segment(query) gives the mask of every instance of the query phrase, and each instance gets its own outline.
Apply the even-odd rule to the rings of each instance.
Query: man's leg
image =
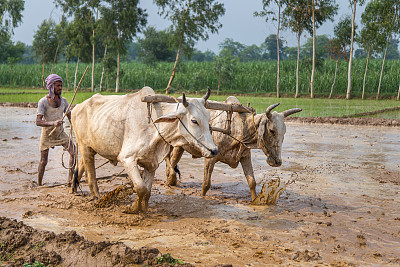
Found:
[[[42,185],[42,181],[46,166],[48,161],[48,157],[49,149],[48,149],[41,151],[41,156],[38,169],[38,185],[40,186]]]

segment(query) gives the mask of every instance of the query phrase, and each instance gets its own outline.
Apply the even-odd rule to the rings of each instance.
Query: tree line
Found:
[[[75,63],[77,71],[80,62],[92,62],[92,90],[94,90],[94,70],[97,63],[101,64],[103,69],[100,87],[101,89],[104,75],[115,73],[116,91],[119,92],[120,66],[121,58],[139,60],[147,64],[153,64],[158,61],[175,61],[166,89],[167,94],[174,79],[178,64],[180,58],[202,61],[214,61],[220,79],[229,79],[230,67],[236,61],[273,60],[277,61],[276,89],[277,97],[280,96],[280,81],[281,59],[297,59],[296,82],[296,98],[298,94],[299,66],[308,62],[310,69],[310,97],[314,98],[314,88],[315,70],[325,58],[333,58],[336,62],[335,78],[338,64],[343,59],[348,65],[348,80],[346,97],[351,99],[351,71],[353,57],[366,58],[364,85],[368,71],[368,62],[371,57],[382,57],[382,65],[379,84],[376,97],[379,98],[382,78],[386,59],[399,59],[397,38],[400,33],[400,2],[396,0],[348,0],[352,11],[351,15],[341,17],[335,26],[333,37],[317,34],[318,28],[337,14],[338,6],[335,0],[262,0],[262,10],[256,11],[252,15],[265,18],[266,23],[277,22],[277,33],[268,36],[260,46],[254,45],[247,46],[227,38],[220,44],[221,52],[217,55],[210,51],[202,52],[195,49],[196,42],[208,39],[210,33],[217,33],[222,26],[219,21],[225,12],[224,5],[214,0],[153,0],[159,9],[159,15],[171,21],[172,26],[164,30],[158,31],[153,27],[147,27],[147,11],[140,7],[138,0],[54,0],[55,4],[62,9],[64,14],[60,22],[56,23],[50,19],[44,20],[35,33],[33,43],[30,51],[21,43],[14,44],[11,40],[13,30],[22,20],[24,0],[4,0],[0,11],[1,24],[0,33],[3,37],[0,46],[4,47],[0,56],[0,62],[7,62],[12,67],[17,61],[27,60],[26,52],[30,53],[43,64],[43,80],[45,74],[44,65],[62,60]],[[286,47],[280,35],[283,30],[289,31],[297,36],[298,47]],[[357,6],[366,4],[360,27],[354,22]],[[301,37],[307,32],[312,36],[301,46]],[[357,42],[360,48],[354,51],[354,42]],[[331,89],[331,96],[335,85],[334,79]],[[138,32],[143,34],[138,39]]]

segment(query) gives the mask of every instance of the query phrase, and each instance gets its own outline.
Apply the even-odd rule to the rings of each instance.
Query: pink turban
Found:
[[[56,74],[51,74],[46,78],[45,82],[47,83],[46,87],[49,91],[49,94],[48,94],[50,98],[54,99],[55,94],[54,93],[54,83],[57,81],[59,81],[63,82],[62,78]]]

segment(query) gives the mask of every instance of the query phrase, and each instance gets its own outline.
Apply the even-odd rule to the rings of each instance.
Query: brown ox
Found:
[[[134,185],[137,197],[130,211],[147,211],[154,174],[159,165],[170,151],[170,146],[193,146],[203,157],[211,157],[219,152],[213,141],[209,129],[210,113],[204,106],[210,92],[203,98],[186,99],[184,94],[182,104],[157,103],[151,106],[151,121],[154,117],[154,125],[149,121],[147,104],[141,101],[142,97],[149,95],[154,95],[154,91],[149,87],[145,87],[136,94],[105,96],[97,94],[75,107],[72,112],[72,123],[78,145],[82,156],[74,180],[73,192],[76,192],[76,186],[85,168],[88,175],[88,185],[93,195],[98,198],[100,197],[95,174],[94,155],[98,154],[114,163],[121,162],[125,168]],[[143,175],[140,174],[139,167],[143,168]]]
[[[202,188],[202,196],[205,196],[211,185],[211,177],[215,163],[220,161],[227,164],[232,168],[236,168],[240,162],[250,189],[252,200],[256,199],[256,184],[251,159],[251,149],[261,148],[267,157],[267,161],[270,166],[277,167],[282,164],[281,155],[281,150],[286,130],[284,118],[290,115],[302,111],[298,108],[291,109],[279,113],[275,111],[271,111],[280,104],[274,104],[267,108],[266,113],[253,115],[248,113],[233,113],[232,117],[231,132],[231,136],[218,132],[212,132],[213,139],[219,150],[219,154],[213,158],[206,158],[204,165],[204,178]],[[179,147],[174,147],[171,153],[166,158],[166,165],[167,185],[176,185],[176,167],[185,149],[193,155],[202,156],[198,153],[196,154],[196,147],[184,146]],[[209,114],[211,114],[210,126],[224,128],[228,113],[214,110]],[[230,96],[224,103],[240,103],[236,97]]]

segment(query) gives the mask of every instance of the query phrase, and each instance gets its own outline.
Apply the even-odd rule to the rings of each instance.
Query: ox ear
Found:
[[[169,123],[173,122],[178,119],[177,113],[173,112],[174,113],[169,113],[158,118],[153,122],[155,123],[165,122]]]

